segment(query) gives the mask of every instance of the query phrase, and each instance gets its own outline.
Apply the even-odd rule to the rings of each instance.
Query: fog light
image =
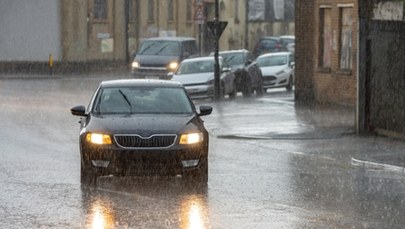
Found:
[[[197,165],[199,161],[200,160],[183,160],[182,163],[183,167],[193,167],[197,166]]]
[[[100,167],[107,168],[109,165],[110,161],[98,160],[92,160],[92,165],[96,167]]]

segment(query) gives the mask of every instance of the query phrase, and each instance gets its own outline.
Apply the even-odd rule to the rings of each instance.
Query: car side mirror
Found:
[[[249,59],[250,60],[247,60],[246,64],[249,65],[253,62],[253,61]]]
[[[211,114],[213,109],[211,106],[203,105],[201,107],[200,105],[200,109],[199,107],[200,111],[199,116],[203,116]]]
[[[295,62],[291,62],[290,64],[291,68],[295,68]]]
[[[229,72],[231,69],[227,67],[223,67],[225,68],[222,68],[222,72]]]
[[[71,109],[71,114],[77,116],[82,116],[87,117],[86,110],[86,108],[82,105],[78,106],[76,106],[72,108]]]

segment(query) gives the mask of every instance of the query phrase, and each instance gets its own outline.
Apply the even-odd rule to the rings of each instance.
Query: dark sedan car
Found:
[[[279,37],[261,37],[258,41],[254,47],[253,51],[253,55],[256,57],[257,57],[262,54],[269,53],[285,51],[285,49],[283,46],[283,44]]]
[[[208,134],[200,117],[212,113],[212,107],[201,105],[198,113],[183,86],[177,82],[161,80],[149,80],[133,79],[131,80],[115,80],[102,82],[94,94],[87,109],[83,106],[77,106],[70,109],[73,115],[81,116],[80,138],[79,142],[81,159],[81,182],[94,182],[98,176],[111,174],[119,176],[134,175],[181,175],[198,181],[207,182],[208,178]]]
[[[219,54],[228,64],[231,68],[235,75],[237,91],[241,91],[245,97],[249,96],[255,91],[258,96],[262,95],[264,91],[263,87],[262,78],[262,73],[260,68],[254,60],[253,55],[249,51],[243,49],[241,50],[220,51]]]

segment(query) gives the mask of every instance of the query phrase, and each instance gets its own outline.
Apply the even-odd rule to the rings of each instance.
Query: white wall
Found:
[[[51,53],[55,60],[60,60],[62,46],[61,45],[60,0],[0,0],[0,61],[47,61]]]

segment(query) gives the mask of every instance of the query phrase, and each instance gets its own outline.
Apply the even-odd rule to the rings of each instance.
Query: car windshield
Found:
[[[192,114],[193,110],[192,105],[187,96],[185,91],[181,88],[153,87],[112,87],[110,88],[101,88],[98,93],[93,108],[93,113],[100,114],[188,114],[186,115]]]
[[[260,67],[264,67],[279,66],[285,65],[287,62],[287,56],[285,55],[279,55],[275,56],[265,56],[259,57],[257,58],[257,62]]]
[[[148,55],[156,55],[169,56],[173,56],[178,55],[179,51],[179,43],[174,41],[151,40],[150,40],[148,41],[144,41],[140,50],[137,54]]]
[[[179,68],[176,73],[178,75],[190,74],[203,73],[214,72],[214,62],[211,60],[202,60],[200,61],[193,61],[183,62]]]
[[[228,64],[228,65],[232,66],[239,65],[243,65],[244,63],[244,57],[243,53],[222,53],[224,54],[220,54]]]

